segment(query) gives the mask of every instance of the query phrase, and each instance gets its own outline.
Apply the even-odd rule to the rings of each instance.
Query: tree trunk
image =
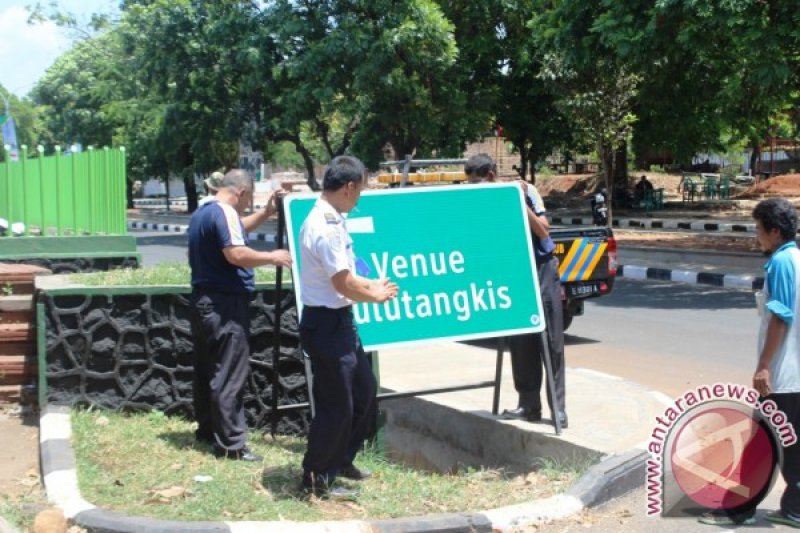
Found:
[[[610,145],[601,142],[598,151],[601,157],[601,161],[603,168],[604,183],[608,193],[609,202],[608,203],[608,226],[612,227],[612,221],[613,211],[612,207],[614,195],[614,182],[615,160],[616,160],[614,152]]]
[[[523,139],[523,141],[519,143],[514,143],[518,146],[520,157],[520,167],[516,169],[519,176],[523,181],[527,181],[528,171],[528,165],[529,151],[526,144]]]
[[[299,135],[295,135],[292,140],[298,153],[300,153],[304,161],[307,173],[307,184],[311,190],[316,191],[320,188],[316,180],[314,165],[314,162],[308,149],[306,148]]]
[[[126,179],[126,185],[127,205],[127,209],[132,209],[135,207],[134,205],[133,180],[130,179]]]
[[[187,201],[187,212],[192,213],[196,210],[198,205],[197,188],[193,172],[187,170],[184,172],[183,181],[186,193]]]
[[[761,151],[760,139],[759,141],[752,141],[752,150],[750,158],[750,170],[752,175],[756,177],[756,181],[758,181],[758,170],[760,170],[756,168],[756,165],[760,159]]]
[[[170,203],[170,174],[169,171],[166,175],[165,181],[166,201],[166,212],[170,212],[171,208]]]
[[[614,166],[613,179],[615,187],[627,187],[629,179],[628,174],[628,170],[627,143],[623,143],[620,147],[617,148],[614,154]]]

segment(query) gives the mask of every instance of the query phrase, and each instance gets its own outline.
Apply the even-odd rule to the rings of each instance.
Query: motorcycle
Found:
[[[597,226],[606,226],[608,223],[608,210],[606,196],[606,194],[602,191],[593,196],[590,201],[591,203],[593,223]]]

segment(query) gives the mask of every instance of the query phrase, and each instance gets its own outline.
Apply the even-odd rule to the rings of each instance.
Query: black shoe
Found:
[[[567,429],[568,427],[568,419],[566,415],[567,414],[562,414],[559,416],[560,428],[563,429]]]
[[[366,469],[362,469],[355,466],[355,465],[351,463],[344,467],[339,470],[337,475],[341,477],[353,480],[359,481],[363,480],[368,479],[372,476],[372,472]]]
[[[304,483],[301,486],[301,490],[305,496],[314,496],[323,499],[350,501],[355,501],[359,495],[357,491],[339,486],[331,488],[324,484],[313,486],[309,486]]]
[[[219,458],[225,458],[233,460],[239,460],[249,462],[263,462],[263,457],[254,453],[246,446],[237,450],[228,450],[215,445],[213,448],[213,454]]]
[[[502,418],[506,419],[523,420],[531,422],[537,422],[542,420],[541,412],[533,410],[534,409],[523,407],[518,407],[518,408],[509,410],[507,409],[503,411]]]

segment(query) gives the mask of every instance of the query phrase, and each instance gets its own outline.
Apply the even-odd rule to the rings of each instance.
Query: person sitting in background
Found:
[[[647,176],[643,176],[639,179],[639,183],[636,184],[636,201],[641,202],[647,194],[647,191],[653,191],[653,185],[647,178]]]
[[[646,191],[652,191],[654,188],[652,184],[645,175],[642,175],[639,182],[635,185],[635,200],[637,203],[643,201],[646,195]]]

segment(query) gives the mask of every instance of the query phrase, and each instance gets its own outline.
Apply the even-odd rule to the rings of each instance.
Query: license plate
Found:
[[[598,286],[593,284],[583,284],[579,285],[570,285],[567,287],[569,296],[573,297],[586,296],[596,294],[600,292]]]

